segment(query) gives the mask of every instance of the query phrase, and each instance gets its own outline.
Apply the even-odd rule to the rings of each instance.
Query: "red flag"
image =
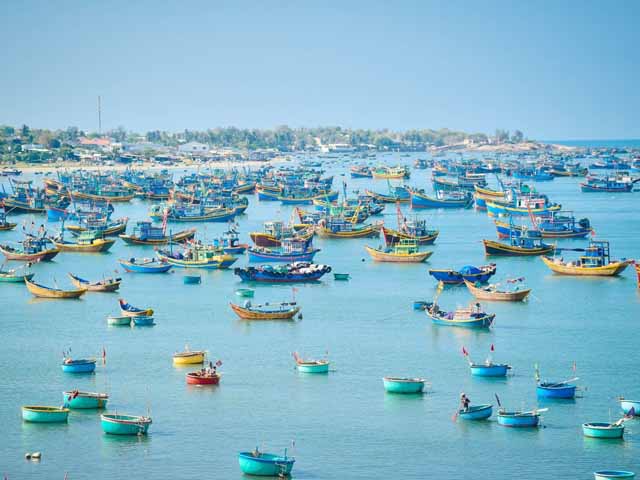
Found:
[[[468,352],[464,346],[462,348],[462,353],[464,356],[468,356]]]
[[[491,344],[490,349],[491,352],[494,352],[495,350],[494,346],[495,345]]]

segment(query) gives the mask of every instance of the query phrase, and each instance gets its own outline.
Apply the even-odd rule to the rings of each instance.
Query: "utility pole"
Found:
[[[101,134],[101,98],[99,95],[97,98],[97,103],[98,123],[98,132],[100,136]]]

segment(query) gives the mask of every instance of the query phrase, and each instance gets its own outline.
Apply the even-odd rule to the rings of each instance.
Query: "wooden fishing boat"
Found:
[[[136,273],[165,273],[172,269],[173,265],[151,258],[135,259],[137,258],[130,258],[129,260],[119,259],[118,262],[127,272]]]
[[[88,220],[82,224],[78,225],[66,225],[66,229],[75,235],[88,230],[96,230],[100,232],[105,236],[117,236],[120,234],[125,232],[128,222],[128,218],[126,217],[114,221],[100,220],[90,221]]]
[[[426,380],[422,378],[387,377],[383,377],[384,390],[390,393],[410,394],[423,392]]]
[[[248,281],[276,283],[312,282],[318,280],[325,274],[331,272],[331,267],[327,265],[309,263],[307,262],[297,262],[292,264],[280,265],[273,267],[270,265],[265,265],[258,267],[235,268],[233,273],[237,275],[244,281]]]
[[[597,422],[591,422],[582,424],[583,434],[585,437],[605,439],[619,439],[623,437],[625,428],[624,424],[616,422],[617,423]]]
[[[242,319],[249,320],[291,320],[300,311],[300,307],[294,302],[286,302],[270,305],[271,304],[257,305],[253,306],[249,301],[246,301],[243,307],[236,304],[230,303],[230,306],[235,313]]]
[[[44,202],[41,198],[30,198],[22,200],[16,198],[6,197],[3,202],[5,211],[14,214],[41,214],[46,212],[46,208]]]
[[[257,448],[251,452],[240,452],[238,457],[240,469],[244,474],[258,476],[266,476],[283,478],[290,475],[295,462],[295,458],[287,456],[286,449],[283,457],[275,454],[259,452]]]
[[[481,310],[480,304],[477,304],[473,307],[463,308],[459,308],[452,312],[441,311],[435,302],[427,305],[426,314],[431,318],[433,323],[437,325],[452,326],[468,328],[489,328],[495,318],[495,314],[489,314]]]
[[[92,358],[86,359],[78,359],[74,360],[69,357],[64,357],[62,364],[62,368],[63,372],[68,373],[91,373],[95,371],[96,365],[96,359]]]
[[[101,417],[101,425],[104,433],[116,435],[144,435],[148,433],[148,429],[152,422],[151,417],[126,415],[104,414]]]
[[[83,287],[73,290],[65,290],[43,286],[25,278],[25,283],[29,292],[36,297],[42,298],[63,299],[76,299],[86,293],[87,289]]]
[[[0,283],[23,283],[27,280],[31,280],[35,274],[33,273],[27,273],[25,272],[21,273],[17,273],[18,269],[14,269],[5,271],[0,269]]]
[[[355,165],[350,168],[350,174],[351,178],[373,178],[371,167],[364,165]]]
[[[159,259],[169,265],[181,268],[218,269],[227,269],[236,262],[238,258],[233,255],[225,253],[222,248],[211,245],[206,245],[199,243],[193,242],[184,245],[182,251],[173,252],[173,245],[167,250],[159,250],[156,254]]]
[[[314,248],[303,240],[287,239],[283,239],[280,247],[252,247],[248,248],[249,262],[290,262],[304,261],[311,262],[320,249]]]
[[[191,239],[195,236],[196,232],[195,228],[178,232],[174,234],[166,235],[164,227],[154,227],[151,222],[138,222],[131,235],[124,234],[120,234],[119,237],[128,244],[137,245],[163,245],[171,242],[176,243]]]
[[[490,277],[495,274],[497,268],[496,264],[492,263],[478,267],[467,265],[463,267],[458,271],[447,269],[430,269],[428,273],[438,281],[450,285],[456,285],[461,284],[466,280],[474,283],[484,283],[488,281]]]
[[[381,262],[410,263],[419,263],[423,262],[432,255],[433,251],[420,251],[417,242],[410,240],[403,239],[400,243],[397,243],[390,247],[384,248],[376,248],[365,246],[365,249],[374,261]]]
[[[95,253],[106,252],[112,247],[116,240],[104,238],[104,237],[100,232],[92,231],[86,231],[80,233],[76,239],[76,242],[71,242],[65,241],[62,237],[49,239],[60,251],[86,253]]]
[[[338,218],[330,218],[329,221],[322,220],[316,227],[316,232],[319,236],[328,238],[345,239],[356,238],[377,237],[383,224],[377,224],[356,226],[351,222]]]
[[[534,194],[518,196],[514,201],[505,203],[486,200],[487,214],[491,217],[503,216],[508,215],[515,216],[534,215],[538,216],[543,215],[548,215],[552,212],[561,210],[561,205],[550,202],[548,198],[544,195]]]
[[[63,423],[67,422],[69,412],[69,408],[64,408],[49,406],[22,406],[22,417],[24,421],[35,423]]]
[[[21,242],[22,246],[22,249],[17,249],[9,245],[0,245],[0,252],[4,255],[7,260],[20,261],[34,263],[42,261],[50,261],[61,251],[57,248],[53,247],[49,247],[49,240],[42,238],[37,238],[27,237]]]
[[[568,250],[575,251],[583,251],[584,255],[580,256],[577,260],[569,262],[564,261],[562,258],[543,256],[542,260],[549,269],[556,273],[564,275],[581,276],[615,276],[620,274],[626,269],[628,265],[632,264],[634,260],[626,260],[612,261],[610,258],[609,241],[590,241],[588,248],[580,249],[556,248],[556,251]]]
[[[539,231],[532,230],[528,230],[520,236],[511,236],[508,243],[499,242],[487,239],[483,240],[486,255],[517,256],[531,256],[542,255],[555,251],[555,246],[542,242],[542,237]]]
[[[464,420],[483,420],[492,416],[493,410],[492,411],[493,406],[490,404],[485,404],[481,405],[470,406],[465,409],[458,409],[458,417]]]
[[[410,190],[410,204],[412,209],[439,208],[467,208],[471,206],[473,202],[473,196],[467,192],[447,192],[438,190],[435,197],[427,195],[424,191],[416,190]]]
[[[531,291],[531,289],[525,289],[519,290],[519,287],[515,287],[515,290],[507,290],[500,287],[499,284],[481,285],[476,285],[475,283],[465,280],[464,282],[471,294],[475,297],[480,300],[505,301],[523,301],[527,298]]]
[[[123,299],[119,299],[119,303],[122,315],[131,317],[140,316],[152,316],[154,312],[153,309],[141,309],[133,306],[129,304]]]
[[[198,371],[194,372],[186,373],[186,383],[192,385],[218,385],[221,377],[221,374],[214,372],[207,372]]]
[[[620,397],[618,400],[623,411],[625,415],[629,415],[633,414],[635,416],[640,416],[640,400],[633,400],[625,399],[624,397]]]
[[[586,217],[577,221],[572,212],[562,211],[556,211],[543,216],[530,216],[535,230],[539,230],[543,238],[583,238],[593,232],[589,221]],[[498,238],[510,238],[511,234],[517,236],[526,231],[526,227],[515,225],[511,216],[508,222],[496,220],[495,222]]]
[[[249,234],[251,239],[256,246],[265,247],[277,247],[281,246],[282,240],[286,238],[293,238],[310,243],[315,233],[313,228],[308,226],[303,227],[299,231],[293,226],[285,226],[284,222],[277,221],[275,222],[264,222],[264,232],[252,232]]]
[[[420,245],[429,245],[434,243],[439,234],[439,230],[432,230],[423,235],[416,235],[405,231],[395,230],[382,226],[381,229],[386,244],[391,245],[399,242],[404,239],[415,240]]]
[[[68,273],[69,278],[74,285],[79,288],[85,288],[89,291],[98,292],[114,292],[118,290],[120,286],[121,282],[121,278],[105,278],[101,280],[93,282],[81,278],[71,273]]]
[[[130,193],[118,192],[114,195],[104,195],[84,192],[76,191],[71,191],[71,197],[79,199],[85,199],[100,202],[122,203],[131,201],[135,197],[135,193]]]
[[[204,363],[207,351],[191,351],[187,349],[182,352],[177,352],[173,354],[173,365],[185,365],[200,364]]]
[[[63,396],[65,408],[76,409],[102,409],[106,408],[109,396],[108,394],[104,393],[84,392],[76,390],[62,392]]]
[[[7,231],[11,230],[16,227],[17,224],[15,223],[8,222],[7,218],[6,217],[6,213],[4,209],[3,209],[1,210],[0,211],[0,231]]]

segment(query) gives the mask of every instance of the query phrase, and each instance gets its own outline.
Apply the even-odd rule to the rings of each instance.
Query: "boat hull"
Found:
[[[67,392],[63,392],[63,400],[66,408],[75,409],[105,409],[108,401],[108,395],[99,393],[75,392],[69,391]]]
[[[539,423],[539,415],[532,413],[504,412],[498,412],[498,424],[503,426],[517,428],[528,428],[537,427]]]
[[[192,385],[218,385],[220,380],[220,374],[206,375],[202,375],[198,372],[193,372],[186,375],[186,383]]]
[[[432,255],[432,251],[421,252],[409,254],[401,254],[389,253],[378,250],[368,246],[365,246],[366,251],[374,261],[381,262],[406,263],[420,263],[425,261]]]
[[[640,416],[640,401],[629,400],[621,398],[620,403],[621,408],[625,414],[629,414],[632,408],[635,416]]]
[[[88,289],[84,288],[73,290],[63,290],[50,288],[34,283],[29,280],[25,279],[25,283],[29,292],[36,297],[42,298],[61,299],[76,299],[85,294]]]
[[[476,329],[483,328],[489,328],[495,318],[495,314],[486,315],[481,317],[475,318],[455,320],[431,315],[428,312],[427,315],[431,318],[433,323],[437,325],[447,326]]]
[[[63,363],[62,368],[63,372],[68,373],[91,373],[95,371],[96,365],[96,360],[78,360],[70,363]]]
[[[384,227],[382,227],[382,231],[385,241],[386,245],[391,245],[397,243],[404,239],[407,240],[414,240],[420,245],[428,245],[433,244],[439,235],[439,231],[435,230],[432,234],[421,236],[414,236],[406,234],[402,232]]]
[[[69,409],[65,408],[32,406],[22,406],[22,417],[24,421],[34,423],[65,423],[68,419]]]
[[[569,399],[575,398],[576,386],[572,385],[555,386],[548,384],[539,384],[536,388],[536,393],[539,398]]]
[[[250,320],[290,320],[300,311],[300,307],[296,307],[282,311],[257,311],[242,307],[236,304],[230,303],[232,309],[241,319]]]
[[[523,301],[527,298],[531,291],[531,289],[527,289],[510,292],[504,291],[488,291],[481,287],[477,287],[471,282],[465,280],[465,284],[472,295],[479,300],[500,301]]]
[[[9,250],[2,246],[0,246],[0,252],[4,255],[7,260],[29,262],[50,261],[61,251],[56,248],[44,250],[36,253],[28,254]]]
[[[204,363],[205,358],[206,354],[205,352],[188,352],[190,353],[185,353],[173,356],[173,365],[185,365],[200,364]]]
[[[149,418],[124,415],[101,415],[101,425],[104,433],[115,435],[143,435],[148,433],[148,429],[151,423],[151,419]]]
[[[539,247],[527,248],[509,245],[494,241],[485,239],[483,242],[486,255],[513,256],[533,256],[544,255],[555,250],[553,245],[547,245]]]
[[[144,239],[130,235],[120,234],[119,237],[126,243],[132,245],[165,245],[171,242],[176,242],[176,243],[194,238],[196,232],[195,228],[158,239]]]
[[[460,409],[458,412],[458,417],[464,420],[481,420],[488,419],[493,414],[492,405],[479,405],[477,406],[471,406],[467,409]]]
[[[301,261],[306,261],[311,262],[320,249],[311,249],[310,251],[302,253],[282,254],[274,252],[267,252],[259,251],[255,249],[249,248],[248,253],[250,263],[251,262],[282,262],[289,263]]]
[[[611,439],[619,439],[623,437],[625,425],[618,425],[602,422],[596,422],[592,423],[583,423],[583,435],[590,438]]]
[[[390,393],[407,394],[423,393],[425,383],[424,379],[405,379],[389,377],[385,377],[383,380],[385,391]]]
[[[473,376],[486,377],[502,377],[506,376],[510,366],[505,364],[493,364],[489,365],[481,364],[471,364],[470,367],[471,373]]]
[[[629,471],[607,470],[602,470],[594,472],[594,476],[595,480],[601,480],[622,479],[626,479],[631,480],[635,478],[635,473]]]
[[[608,265],[600,267],[592,267],[570,266],[561,263],[557,263],[551,258],[543,256],[542,259],[546,266],[555,273],[563,275],[576,276],[616,276],[623,272],[632,262],[632,260],[608,263]]]
[[[316,362],[298,362],[296,365],[298,371],[304,373],[310,373],[317,374],[328,373],[330,362],[325,362],[320,361]]]
[[[123,260],[118,260],[119,264],[128,272],[133,273],[146,273],[150,274],[159,273],[165,273],[169,271],[173,266],[170,264],[137,264]]]
[[[296,459],[267,454],[261,454],[258,456],[253,456],[252,452],[243,452],[239,454],[239,465],[242,472],[249,475],[262,476],[270,476],[275,477],[280,476],[289,475],[292,471],[295,460]]]

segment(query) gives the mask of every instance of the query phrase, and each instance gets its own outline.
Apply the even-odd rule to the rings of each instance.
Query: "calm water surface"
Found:
[[[426,270],[486,263],[481,240],[495,237],[495,230],[485,212],[465,211],[430,211],[426,215],[441,232],[429,262],[423,265],[374,264],[365,254],[364,244],[379,245],[379,239],[314,241],[322,251],[315,259],[353,276],[350,282],[334,282],[330,274],[317,284],[298,286],[297,299],[302,306],[303,320],[291,323],[252,323],[239,321],[228,306],[241,282],[230,272],[204,272],[202,285],[182,285],[183,269],[166,275],[125,275],[120,295],[136,305],[154,307],[157,325],[151,329],[107,327],[105,317],[117,311],[117,294],[88,294],[78,301],[38,300],[21,285],[1,284],[0,413],[0,471],[15,479],[89,478],[121,478],[140,474],[157,479],[243,478],[237,464],[237,451],[255,448],[279,452],[285,447],[297,457],[294,479],[439,478],[592,478],[592,471],[605,468],[640,470],[640,422],[630,421],[623,441],[600,441],[583,438],[580,423],[620,418],[616,396],[640,397],[638,369],[640,297],[631,269],[614,279],[562,278],[551,274],[538,258],[499,258],[497,279],[524,275],[533,292],[529,303],[487,305],[498,316],[491,332],[477,332],[432,326],[423,312],[412,311],[412,300],[433,298],[435,283]],[[537,186],[554,200],[592,222],[599,238],[610,240],[614,257],[640,258],[640,194],[581,194],[576,179],[557,179]],[[147,438],[115,438],[102,434],[98,413],[72,411],[67,425],[35,425],[21,422],[20,405],[61,405],[63,389],[108,391],[110,412],[152,415],[154,423]],[[119,241],[108,255],[61,253],[53,262],[34,266],[38,281],[66,285],[67,271],[92,279],[115,271],[118,257],[152,256],[152,247],[129,247]],[[508,408],[549,407],[541,429],[521,431],[499,427],[495,420],[476,423],[452,422],[459,395],[464,390],[474,403],[495,403],[494,392]],[[188,344],[222,360],[223,379],[218,389],[186,386],[185,369],[172,366],[171,354]],[[538,362],[543,377],[558,380],[574,376],[571,366],[575,360],[583,392],[574,402],[536,402],[533,366]],[[496,347],[495,359],[513,364],[513,376],[495,382],[472,378],[461,352],[463,344],[475,360],[482,360],[493,343]],[[292,209],[272,202],[259,202],[252,194],[247,214],[239,219],[243,241],[266,220],[288,219]],[[60,369],[61,352],[70,346],[75,355],[99,355],[104,345],[108,361],[91,376],[69,376]],[[425,376],[433,387],[421,397],[384,394],[382,376]],[[306,356],[330,355],[333,370],[326,376],[298,374],[290,356],[294,349]],[[336,187],[347,178],[349,190],[371,188],[386,193],[386,181],[350,180],[345,166],[331,165],[327,169],[336,175]],[[254,302],[290,300],[291,287],[257,285]],[[472,299],[464,287],[446,289],[438,301],[445,309],[467,304]],[[149,203],[138,200],[117,207],[115,215],[145,219]],[[203,238],[213,238],[225,229],[225,224],[197,224]],[[429,171],[414,171],[409,184],[430,188]],[[41,463],[24,461],[24,452],[43,451]],[[388,207],[384,220],[395,227],[395,207]],[[0,234],[2,242],[20,237],[18,231]],[[387,160],[409,162],[413,159],[385,156]],[[583,246],[584,241],[563,241],[570,246]],[[31,216],[13,216],[31,222]]]

